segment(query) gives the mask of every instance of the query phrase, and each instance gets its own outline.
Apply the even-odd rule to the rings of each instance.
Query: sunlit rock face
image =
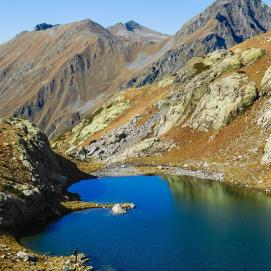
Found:
[[[59,214],[62,209],[59,202],[63,196],[63,192],[68,183],[71,178],[75,178],[76,174],[83,176],[72,163],[59,156],[51,150],[47,137],[42,131],[28,121],[12,118],[7,119],[0,119],[0,174],[0,227],[15,230],[19,230],[30,224],[34,221]]]
[[[141,106],[140,102],[125,98],[125,94],[121,93],[118,97],[114,97],[92,115],[85,119],[78,125],[73,128],[64,141],[56,141],[56,146],[66,145],[66,154],[82,161],[90,161],[94,159],[106,161],[112,163],[119,161],[124,161],[132,157],[138,157],[170,151],[175,146],[173,140],[161,140],[161,138],[178,125],[205,132],[216,130],[226,127],[229,123],[248,109],[259,97],[259,90],[255,82],[244,72],[240,69],[249,68],[260,61],[265,55],[265,50],[257,48],[242,49],[231,51],[219,50],[202,57],[198,57],[189,61],[186,66],[178,71],[173,78],[163,80],[158,84],[151,87],[155,89],[166,88],[167,94],[153,104],[148,104],[156,110],[143,122],[142,115],[136,113],[136,105]],[[109,126],[120,118],[125,117],[127,112],[129,116],[122,125],[114,125],[111,130]],[[100,137],[90,140],[96,133],[101,133]],[[130,89],[131,93],[136,90]]]

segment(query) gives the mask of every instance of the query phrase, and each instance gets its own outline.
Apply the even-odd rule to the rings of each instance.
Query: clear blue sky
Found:
[[[164,33],[173,34],[180,28],[183,23],[200,12],[206,7],[214,1],[212,0],[1,0],[0,33],[0,43],[5,42],[23,30],[32,30],[35,25],[42,22],[54,24],[62,24],[89,18],[104,26],[109,26],[121,21],[125,22],[130,20],[134,20],[146,26]],[[264,0],[267,4],[271,5],[271,0]]]

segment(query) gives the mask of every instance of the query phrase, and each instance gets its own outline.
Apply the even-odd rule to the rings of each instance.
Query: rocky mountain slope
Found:
[[[186,174],[201,171],[211,172],[216,175],[215,179],[271,192],[270,173],[271,154],[270,141],[270,101],[269,96],[271,88],[271,34],[267,33],[249,40],[229,50],[219,50],[205,56],[193,58],[175,74],[167,77],[161,81],[138,89],[132,88],[116,95],[95,112],[87,117],[70,131],[54,141],[54,148],[61,152],[65,153],[74,159],[85,162],[85,170],[94,163],[98,163],[103,168],[121,169],[120,165],[132,165],[138,167],[144,173],[175,173],[167,167],[174,167]]]
[[[127,77],[141,66],[153,60],[152,56],[160,55],[161,50],[166,42],[162,34],[160,39],[156,35],[156,42],[133,42],[127,42],[114,35],[106,29],[91,20],[84,21],[63,25],[55,25],[44,24],[38,25],[33,32],[23,32],[10,41],[0,46],[0,117],[8,116],[21,117],[31,120],[46,132],[46,134],[52,137],[72,126],[89,110],[93,109],[110,96]]]
[[[252,37],[265,32],[269,30],[271,26],[271,9],[260,0],[217,0],[203,12],[186,23],[176,34],[173,38],[171,47],[159,60],[153,63],[142,71],[135,73],[131,79],[123,85],[124,88],[134,86],[142,86],[161,79],[166,75],[177,71],[186,64],[188,60],[195,56],[204,55],[218,49],[226,49],[231,47]]]
[[[31,32],[22,32],[10,41],[0,46],[0,117],[10,116],[26,118],[38,125],[51,139],[75,125],[88,112],[94,111],[118,89],[134,86],[142,86],[161,79],[168,74],[176,72],[193,56],[200,56],[218,49],[230,47],[260,33],[266,32],[270,27],[271,17],[270,9],[259,0],[217,0],[202,13],[185,24],[175,36],[170,37],[144,27],[133,21],[124,24],[120,23],[107,29],[89,20],[63,25],[40,24]]]
[[[88,176],[79,171],[75,165],[56,154],[50,148],[48,140],[44,133],[28,121],[11,118],[9,119],[0,119],[0,230],[6,229],[19,231],[28,225],[36,221],[45,220],[49,217],[59,215],[62,209],[60,202],[63,198],[64,192],[68,184],[73,180]]]
[[[130,21],[126,23],[118,23],[113,26],[107,28],[114,35],[124,40],[128,41],[141,42],[145,41],[146,42],[157,42],[161,40],[161,39],[168,38],[169,36],[153,30],[143,26],[139,24],[134,21]]]

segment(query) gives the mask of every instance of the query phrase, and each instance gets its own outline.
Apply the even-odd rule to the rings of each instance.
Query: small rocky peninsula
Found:
[[[28,121],[15,118],[7,118],[5,119],[0,119],[0,262],[1,270],[33,270],[84,271],[88,271],[94,268],[88,264],[88,257],[79,251],[77,256],[73,255],[69,256],[53,257],[45,255],[39,255],[28,250],[21,246],[17,241],[17,237],[26,232],[28,232],[37,225],[43,225],[52,219],[67,214],[71,212],[95,208],[103,208],[112,209],[112,212],[119,214],[125,213],[129,209],[135,208],[134,204],[129,203],[115,204],[99,204],[91,202],[85,202],[81,201],[78,195],[67,192],[67,188],[77,180],[93,177],[80,171],[75,164],[51,150],[49,142],[46,135],[34,125]]]

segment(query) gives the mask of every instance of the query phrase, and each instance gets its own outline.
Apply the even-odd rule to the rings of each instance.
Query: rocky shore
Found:
[[[93,177],[80,171],[74,163],[60,156],[51,150],[47,137],[35,126],[28,121],[12,118],[8,119],[0,119],[0,264],[1,270],[28,270],[39,271],[43,270],[70,271],[88,271],[93,269],[92,265],[87,267],[88,259],[84,254],[78,254],[77,261],[75,261],[74,256],[53,257],[45,255],[39,255],[23,248],[17,240],[24,232],[29,231],[36,225],[48,223],[51,219],[67,214],[71,212],[95,208],[105,208],[114,210],[114,204],[100,204],[80,201],[78,195],[67,192],[68,186],[75,182],[85,178],[89,179]],[[131,209],[135,206],[129,203],[115,204],[124,211]]]
[[[80,253],[75,261],[75,256],[65,256],[55,257],[44,255],[39,255],[28,250],[21,246],[17,241],[11,234],[2,232],[0,235],[0,262],[1,270],[6,271],[11,271],[15,270],[26,271],[54,271],[88,271],[93,270],[93,266],[86,266],[88,259],[85,255]]]
[[[41,223],[45,223],[54,218],[68,213],[73,211],[72,205],[76,205],[76,210],[87,208],[82,203],[79,207],[75,204],[71,204],[67,205],[67,202],[78,200],[77,196],[67,192],[67,187],[78,179],[91,178],[88,174],[83,173],[78,169],[76,165],[55,153],[51,149],[47,137],[35,126],[28,121],[12,118],[7,119],[0,119],[0,264],[1,270],[62,270],[68,271],[77,270],[82,271],[93,270],[90,266],[86,266],[87,258],[83,256],[75,263],[72,256],[68,257],[51,257],[44,255],[38,255],[23,248],[15,238],[35,225]],[[90,208],[97,206],[86,206]]]
[[[139,164],[135,163],[133,164],[120,164],[107,166],[97,171],[93,172],[94,175],[102,177],[105,176],[122,176],[145,175],[164,175],[181,176],[185,176],[194,177],[200,179],[206,179],[216,181],[223,181],[224,177],[223,173],[212,172],[201,170],[192,170],[176,166],[170,166],[161,164],[157,165],[149,164]]]
[[[39,271],[83,271],[90,271],[94,269],[89,263],[89,257],[80,252],[75,259],[75,255],[65,256],[59,256],[55,257],[47,255],[40,255],[22,247],[18,241],[13,234],[6,232],[1,231],[0,234],[0,262],[1,270],[6,271],[16,270]],[[113,204],[99,204],[90,202],[76,201],[66,201],[61,203],[65,212],[63,215],[71,212],[97,208],[110,209],[115,213],[113,209],[116,206],[120,206],[121,210],[127,212],[127,210],[135,208],[133,204],[129,203]],[[120,212],[117,214],[121,214]]]
[[[83,173],[78,169],[76,165],[55,153],[51,149],[47,138],[44,133],[28,121],[16,119],[0,119],[0,229],[17,232],[24,229],[34,222],[41,222],[59,215],[66,212],[60,202],[73,199],[74,195],[66,193],[66,188],[72,183],[78,179],[91,178],[88,174]]]

